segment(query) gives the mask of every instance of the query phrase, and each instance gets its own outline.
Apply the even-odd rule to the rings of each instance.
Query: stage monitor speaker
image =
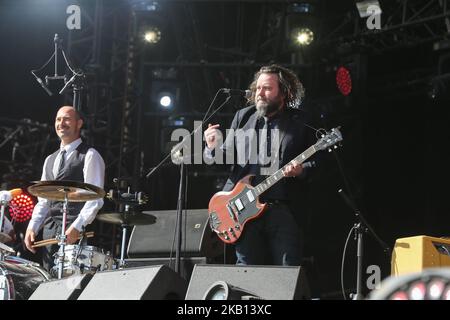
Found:
[[[143,213],[154,215],[156,218],[156,223],[149,225],[140,225],[134,227],[130,237],[127,253],[129,258],[156,258],[165,257],[174,256],[175,250],[175,243],[174,239],[177,214],[177,210],[165,210],[161,211],[147,211]],[[209,217],[207,209],[198,209],[194,210],[187,210],[186,215],[183,211],[183,231],[181,248],[183,257],[203,256],[209,258],[213,258],[223,254],[224,246],[217,236],[209,227]]]
[[[135,268],[97,272],[78,298],[78,300],[179,300],[184,298],[187,286],[187,282],[171,269],[163,265],[158,266]]]
[[[419,272],[427,268],[446,267],[450,267],[450,239],[438,238],[427,236],[415,236],[413,237],[401,238],[396,240],[391,259],[391,275],[398,275]]]
[[[92,274],[83,274],[81,275],[73,275],[67,278],[57,280],[53,280],[46,282],[41,283],[37,289],[33,293],[28,300],[76,300],[89,282],[92,278]]]
[[[175,265],[176,261],[175,256],[171,258],[145,258],[129,259],[125,259],[125,268],[130,268],[146,266],[165,265],[175,270]],[[180,276],[185,280],[189,281],[195,264],[205,264],[210,263],[206,257],[188,257],[186,258],[180,258]]]
[[[231,297],[231,291],[240,292],[239,299],[297,300],[310,298],[310,292],[305,273],[303,267],[262,266],[213,265],[196,265],[193,271],[186,295],[186,300],[199,300],[206,299],[206,295],[214,295],[213,290],[217,290],[217,287],[226,284],[229,288],[221,292],[229,291]],[[226,299],[223,295],[221,298]]]

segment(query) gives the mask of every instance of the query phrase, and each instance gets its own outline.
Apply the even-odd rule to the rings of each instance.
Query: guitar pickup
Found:
[[[255,199],[253,192],[250,190],[248,190],[246,194],[247,197],[250,203],[254,201]]]
[[[244,205],[243,205],[241,200],[240,199],[236,199],[234,202],[238,210],[238,211],[242,211],[244,209]]]

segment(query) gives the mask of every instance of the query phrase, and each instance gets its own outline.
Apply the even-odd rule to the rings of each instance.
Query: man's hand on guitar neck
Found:
[[[283,171],[284,176],[287,177],[294,177],[298,176],[303,172],[303,168],[302,164],[295,161],[291,161],[285,168]]]
[[[205,130],[204,135],[206,143],[209,149],[213,149],[216,147],[218,139],[220,132],[217,128],[221,127],[220,126],[220,124],[214,124],[216,125],[208,124],[208,128]]]

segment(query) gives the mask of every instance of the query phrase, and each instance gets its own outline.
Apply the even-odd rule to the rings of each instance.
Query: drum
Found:
[[[113,267],[114,260],[109,253],[105,254],[102,249],[93,246],[65,245],[65,251],[64,260],[63,277],[69,276],[74,274],[91,273],[95,273],[96,271],[111,270]],[[58,274],[58,253],[56,253],[54,263],[56,265],[52,268],[52,272],[56,275]]]
[[[6,256],[4,261],[0,261],[0,300],[27,300],[42,282],[50,280],[50,275],[36,263],[14,256]]]

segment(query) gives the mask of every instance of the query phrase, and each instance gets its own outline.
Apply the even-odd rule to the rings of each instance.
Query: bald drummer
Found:
[[[55,120],[55,130],[61,142],[59,149],[45,159],[41,180],[68,180],[91,184],[100,188],[104,186],[105,165],[102,156],[94,149],[83,142],[80,136],[83,120],[78,112],[71,106],[63,106],[58,110]],[[39,197],[26,232],[24,241],[27,249],[34,253],[37,252],[32,246],[40,229],[43,228],[43,239],[54,238],[62,232],[62,202],[49,200]],[[83,228],[90,224],[95,218],[98,212],[103,205],[103,198],[82,202],[69,202],[67,216],[66,234],[67,238],[67,244],[72,244],[76,242]],[[54,255],[58,250],[58,245],[53,244],[43,248],[43,266],[49,271],[54,265]]]

